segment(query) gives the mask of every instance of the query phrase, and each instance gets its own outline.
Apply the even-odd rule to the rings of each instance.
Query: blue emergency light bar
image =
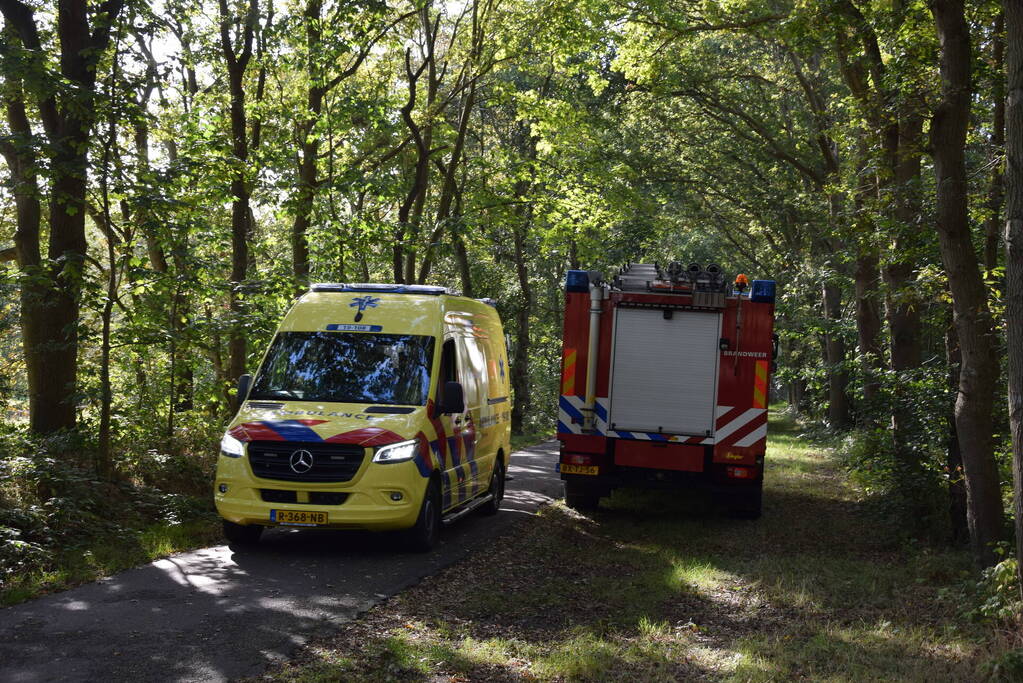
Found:
[[[585,293],[589,291],[589,272],[585,270],[568,270],[566,276],[566,292],[581,292]]]
[[[775,281],[769,280],[753,280],[750,292],[750,301],[754,302],[771,303],[775,303],[776,293],[776,285]]]
[[[415,294],[433,295],[452,294],[448,288],[438,286],[394,284],[360,283],[318,283],[311,285],[311,292],[345,292]]]

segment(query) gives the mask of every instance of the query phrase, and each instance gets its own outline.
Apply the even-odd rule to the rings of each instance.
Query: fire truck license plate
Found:
[[[321,512],[288,510],[270,510],[270,520],[279,524],[301,526],[312,526],[326,524],[328,520],[327,513]]]
[[[564,474],[598,475],[598,466],[589,466],[569,464],[561,464],[560,472]]]

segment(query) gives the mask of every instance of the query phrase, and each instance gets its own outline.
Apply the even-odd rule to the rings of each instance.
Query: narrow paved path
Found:
[[[223,545],[184,553],[97,582],[0,611],[0,681],[7,683],[45,681],[215,681],[260,674],[269,660],[286,657],[311,636],[328,633],[337,623],[352,619],[376,603],[467,555],[472,550],[486,551],[519,516],[561,496],[562,487],[553,467],[557,457],[557,441],[513,453],[504,506],[495,518],[470,515],[444,531],[439,547],[429,554],[419,555],[396,551],[394,538],[386,535],[283,530],[266,532],[258,548],[238,554]]]

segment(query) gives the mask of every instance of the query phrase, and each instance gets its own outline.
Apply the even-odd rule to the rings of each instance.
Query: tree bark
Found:
[[[1006,253],[1006,309],[1008,360],[1008,394],[1009,414],[1012,442],[1016,552],[1019,576],[1023,586],[1023,0],[1005,0],[1007,86],[1008,94],[1006,106],[1006,218],[1005,231]]]
[[[298,119],[296,130],[300,152],[297,171],[297,185],[295,195],[295,213],[291,230],[292,265],[298,293],[304,292],[309,283],[309,254],[307,233],[310,226],[318,180],[318,160],[321,137],[314,131],[322,113],[324,92],[318,51],[322,48],[321,16],[322,0],[309,0],[304,11],[304,20],[306,35],[307,77],[310,83],[307,87],[305,115]]]
[[[56,9],[56,36],[59,46],[60,86],[37,78],[23,83],[23,65],[4,61],[4,76],[8,86],[6,96],[9,126],[17,141],[3,144],[5,158],[15,157],[15,165],[30,164],[11,172],[18,187],[15,191],[19,223],[14,240],[21,270],[26,276],[22,289],[22,323],[30,406],[30,429],[43,434],[76,426],[79,308],[86,248],[85,211],[87,152],[95,118],[96,70],[110,43],[111,26],[118,20],[124,0],[107,0],[91,8],[87,0],[59,0]],[[36,136],[26,114],[25,86],[33,96],[45,141],[38,141],[49,158],[49,265],[42,264],[39,251],[40,208],[37,201],[27,200],[23,193],[36,184],[38,158],[28,148]],[[0,9],[7,23],[4,42],[19,42],[40,73],[47,73],[46,54],[32,8],[17,0],[1,0]]]
[[[1001,539],[1003,516],[998,468],[992,451],[992,416],[994,388],[998,373],[987,294],[972,242],[969,223],[965,145],[972,92],[970,35],[961,0],[932,0],[931,5],[941,45],[942,98],[932,118],[931,136],[937,192],[937,228],[941,252],[952,295],[955,321],[962,355],[962,363],[955,419],[962,455],[968,500],[968,519],[973,557],[979,566],[989,566],[997,560],[993,545]]]
[[[1005,18],[1003,12],[996,17],[992,40],[992,56],[991,71],[992,75],[991,92],[993,109],[992,130],[990,141],[992,157],[996,159],[1005,146],[1006,110],[1005,87]],[[1003,167],[1001,163],[994,163],[988,193],[988,215],[985,225],[984,269],[986,277],[990,278],[998,263],[998,241],[1002,223],[1000,219],[1004,192]]]
[[[247,277],[249,263],[248,244],[250,229],[250,192],[246,178],[249,147],[245,102],[244,76],[252,54],[253,39],[258,18],[258,0],[249,0],[245,17],[239,18],[231,14],[226,0],[220,0],[220,32],[222,55],[227,66],[230,100],[231,150],[235,165],[230,185],[232,199],[232,224],[231,239],[232,251],[230,283],[230,308],[231,320],[228,346],[229,354],[227,382],[234,383],[245,372],[246,364],[247,344],[242,321],[245,309],[241,295],[241,289]],[[238,29],[240,48],[236,48],[231,33],[231,25],[239,22],[243,25]],[[236,402],[231,401],[232,410],[237,407]]]
[[[907,479],[916,479],[920,468],[920,455],[912,445],[916,422],[914,408],[906,389],[909,372],[919,368],[922,358],[920,339],[920,304],[913,283],[916,267],[913,255],[920,244],[919,218],[922,212],[920,186],[921,164],[921,143],[923,116],[913,110],[900,116],[900,136],[897,165],[894,170],[896,201],[895,209],[896,225],[894,237],[891,243],[891,259],[882,271],[886,285],[886,318],[890,335],[889,349],[890,367],[893,372],[891,420],[892,437],[899,466]]]
[[[865,403],[864,410],[860,411],[863,419],[873,423],[877,415],[878,408],[877,404],[880,387],[879,373],[881,369],[882,348],[880,339],[881,323],[878,286],[879,268],[879,258],[876,251],[869,247],[861,250],[856,262],[854,281],[856,300],[856,320],[858,339],[858,350],[864,375],[863,384]]]
[[[841,430],[847,429],[851,423],[849,399],[847,394],[848,374],[844,367],[846,352],[844,342],[836,329],[842,316],[841,303],[841,290],[837,285],[825,283],[822,290],[822,303],[826,322],[830,329],[825,333],[824,348],[828,372],[828,421],[833,428]]]
[[[956,545],[965,545],[970,539],[967,517],[967,496],[960,444],[955,421],[955,410],[960,380],[961,352],[951,309],[949,309],[946,321],[945,344],[948,373],[947,378],[948,397],[947,410],[948,437],[946,443],[946,468],[948,475],[948,508],[952,543]]]

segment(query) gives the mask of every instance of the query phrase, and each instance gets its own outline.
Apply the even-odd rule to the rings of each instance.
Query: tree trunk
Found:
[[[310,0],[305,8],[304,19],[306,33],[307,69],[307,112],[299,118],[296,132],[301,152],[298,160],[297,183],[295,194],[295,214],[293,219],[291,236],[293,272],[298,293],[304,292],[308,288],[310,274],[308,240],[307,235],[311,222],[315,196],[318,184],[318,158],[321,138],[315,129],[322,113],[324,92],[322,83],[323,75],[319,66],[321,43],[321,0]]]
[[[247,277],[249,262],[248,243],[250,232],[250,192],[247,182],[249,144],[245,105],[244,76],[252,54],[253,39],[258,18],[258,0],[249,0],[247,14],[240,22],[240,51],[235,46],[231,34],[231,26],[237,19],[231,15],[226,0],[220,0],[220,31],[222,54],[227,67],[230,98],[230,119],[234,165],[230,188],[232,198],[232,251],[230,283],[230,326],[227,382],[232,385],[245,372],[247,348],[243,319],[246,308],[242,300],[242,287]],[[235,400],[230,402],[231,410],[237,409]]]
[[[993,45],[991,71],[992,76],[991,91],[993,110],[992,129],[990,141],[991,156],[996,159],[1005,146],[1006,110],[1004,60],[1005,40],[1004,36],[1005,22],[1004,14],[1000,13],[996,18],[992,39]],[[998,246],[999,234],[1002,224],[1000,219],[1004,192],[1003,165],[995,162],[992,172],[988,193],[988,216],[985,222],[985,237],[984,264],[985,276],[989,278],[998,264]]]
[[[18,202],[19,225],[15,243],[22,269],[34,282],[22,286],[22,321],[30,404],[30,428],[42,434],[76,427],[79,305],[86,248],[85,209],[87,154],[95,112],[95,83],[98,63],[109,45],[110,30],[120,13],[124,0],[109,0],[91,11],[87,0],[59,0],[56,10],[56,36],[60,49],[59,60],[61,84],[31,82],[40,124],[46,138],[40,147],[46,150],[50,169],[48,258],[56,267],[41,267],[38,257],[39,223],[32,215],[31,202]],[[3,143],[5,157],[13,154],[35,166],[38,159],[24,148],[35,139],[21,88],[25,65],[4,63],[8,123],[17,141]],[[0,3],[10,37],[18,39],[39,74],[50,73],[32,8],[15,0]],[[20,176],[35,184],[36,170],[21,169]]]
[[[1005,231],[1006,253],[1006,309],[1008,360],[1008,393],[1009,415],[1012,440],[1016,550],[1019,575],[1023,586],[1023,0],[1005,0],[1007,58],[1006,157],[1006,220]]]
[[[529,277],[525,245],[529,224],[525,220],[531,221],[531,216],[522,216],[523,220],[517,221],[513,227],[514,252],[516,272],[520,291],[519,306],[516,312],[516,343],[514,351],[514,359],[511,366],[511,377],[515,398],[511,415],[513,432],[522,433],[524,416],[529,413],[531,402],[529,391],[530,321],[533,303],[533,295]]]
[[[857,259],[854,278],[856,301],[856,321],[858,337],[858,349],[864,375],[864,396],[866,405],[860,414],[868,422],[873,422],[878,412],[877,402],[880,389],[879,373],[881,369],[882,350],[880,341],[881,325],[878,288],[879,260],[877,252],[869,248],[862,249]]]
[[[842,314],[841,305],[841,290],[837,285],[824,284],[822,292],[822,302],[825,316],[829,329],[825,334],[824,347],[828,372],[828,421],[833,428],[841,430],[847,429],[851,423],[849,402],[847,392],[848,374],[844,368],[845,358],[845,345],[837,329]]]
[[[961,450],[955,420],[955,410],[960,380],[961,352],[951,309],[949,309],[946,324],[945,340],[948,381],[947,421],[949,430],[946,449],[946,467],[948,475],[948,506],[952,543],[956,545],[964,545],[970,540],[967,518],[967,495],[962,463]]]
[[[919,454],[912,445],[916,422],[912,400],[906,390],[909,378],[906,374],[920,367],[922,357],[920,339],[920,301],[913,286],[916,264],[913,256],[920,243],[920,227],[918,223],[922,204],[920,191],[922,115],[911,111],[901,114],[898,159],[894,172],[896,201],[895,210],[896,224],[894,238],[891,243],[891,260],[885,267],[883,273],[886,286],[886,316],[890,337],[889,353],[891,369],[894,375],[892,386],[891,428],[897,463],[907,478],[916,479],[920,467]]]
[[[994,388],[998,373],[987,294],[971,239],[968,206],[965,142],[969,121],[971,94],[971,56],[970,35],[961,0],[934,0],[931,4],[941,45],[942,98],[932,118],[931,136],[937,192],[937,227],[941,252],[952,295],[955,321],[962,355],[962,364],[956,410],[956,423],[966,480],[971,547],[975,561],[983,567],[996,562],[994,544],[1001,539],[1003,514],[998,469],[992,450],[992,416]]]

